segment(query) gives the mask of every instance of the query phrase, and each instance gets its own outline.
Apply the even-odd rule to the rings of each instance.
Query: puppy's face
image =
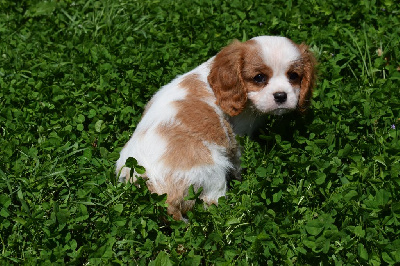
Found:
[[[315,60],[305,45],[298,45],[286,38],[264,36],[254,38],[244,43],[235,42],[225,48],[216,56],[209,75],[208,80],[216,96],[218,105],[228,114],[232,116],[239,114],[247,105],[261,113],[280,114],[296,109],[303,111],[309,105],[315,78]]]

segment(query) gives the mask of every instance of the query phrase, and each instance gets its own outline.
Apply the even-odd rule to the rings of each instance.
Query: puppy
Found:
[[[215,56],[191,71],[178,77],[158,91],[147,105],[141,120],[131,138],[121,150],[120,157],[116,164],[116,172],[121,181],[135,181],[135,176],[130,176],[130,169],[124,166],[127,158],[134,157],[147,171],[142,175],[146,180],[150,191],[160,194],[167,194],[168,213],[176,220],[184,220],[183,215],[193,207],[194,202],[183,200],[191,184],[196,189],[203,188],[200,197],[206,204],[217,204],[218,198],[226,194],[228,178],[240,179],[240,151],[234,135],[249,135],[263,123],[266,114],[280,115],[292,110],[304,111],[309,105],[315,80],[315,60],[305,44],[298,45],[285,37],[259,36],[243,43],[236,41],[224,48]]]

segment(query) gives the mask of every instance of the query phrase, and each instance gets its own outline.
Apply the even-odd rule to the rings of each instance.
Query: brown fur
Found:
[[[188,170],[194,167],[199,166],[212,164],[213,162],[210,150],[204,145],[201,136],[194,136],[197,132],[189,132],[193,129],[188,128],[184,125],[165,125],[159,127],[159,134],[167,139],[168,146],[162,158],[162,160],[168,168],[179,170]]]
[[[205,165],[213,163],[210,150],[205,146],[204,141],[214,143],[221,146],[227,147],[229,143],[219,116],[213,108],[202,99],[213,97],[207,90],[205,83],[201,81],[194,75],[190,75],[181,82],[180,86],[190,91],[185,99],[174,103],[178,111],[176,118],[178,123],[172,125],[168,124],[160,127],[158,132],[168,140],[167,150],[162,159],[166,165],[172,169],[183,170],[187,170],[197,166]]]
[[[309,50],[307,45],[303,44],[298,46],[302,55],[302,59],[301,66],[303,70],[303,76],[301,81],[300,96],[299,95],[298,110],[303,113],[311,104],[312,90],[315,84],[316,78],[316,72],[315,70],[316,60],[313,54]]]
[[[186,97],[201,100],[205,100],[208,98],[212,98],[213,94],[207,90],[207,84],[199,79],[198,74],[190,74],[185,77],[179,84],[179,86],[188,90],[189,95]]]
[[[231,116],[234,116],[238,114],[244,109],[247,99],[247,95],[245,90],[244,83],[241,73],[243,66],[243,54],[247,47],[248,43],[240,43],[239,41],[235,41],[220,52],[216,56],[209,75],[208,77],[208,81],[216,97],[216,103],[221,107],[223,111]]]

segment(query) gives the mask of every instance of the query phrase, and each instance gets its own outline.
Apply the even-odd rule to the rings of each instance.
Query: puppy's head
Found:
[[[217,103],[225,113],[231,116],[239,115],[248,103],[261,113],[282,114],[288,111],[296,109],[303,112],[310,104],[312,91],[315,81],[315,59],[305,44],[298,45],[285,37],[260,36],[243,43],[235,41],[218,53],[214,59],[208,79],[209,84],[212,88],[217,99]]]

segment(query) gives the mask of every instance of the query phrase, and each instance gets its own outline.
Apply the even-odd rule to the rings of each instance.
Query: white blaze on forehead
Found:
[[[284,37],[272,36],[262,36],[253,38],[260,46],[262,51],[261,55],[265,63],[271,68],[275,71],[287,71],[287,67],[291,65],[295,61],[300,59],[301,54],[297,46],[293,42],[288,39]],[[273,73],[276,74],[283,74],[281,73]]]

